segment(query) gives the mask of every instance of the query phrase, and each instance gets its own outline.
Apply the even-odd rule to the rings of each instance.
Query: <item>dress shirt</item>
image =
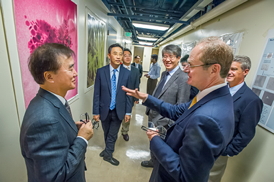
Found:
[[[160,72],[161,68],[158,63],[158,62],[157,62],[153,64],[152,62],[148,75],[149,75],[151,79],[156,79],[160,77]]]
[[[116,78],[116,87],[117,89],[117,84],[119,79],[120,65],[116,70],[118,71],[115,72]],[[111,80],[113,73],[114,68],[111,66],[111,64],[109,64],[110,66],[110,80]]]
[[[138,68],[139,66],[139,64],[135,63],[135,67]]]
[[[164,86],[165,85],[175,72],[179,69],[180,69],[179,66],[178,64],[178,66],[173,69],[174,70],[169,71],[169,75],[168,73]]]
[[[199,92],[197,95],[197,102],[207,95],[213,91],[218,89],[227,85],[227,83],[226,82],[221,84],[215,85],[204,90]]]
[[[229,85],[228,85],[231,96],[233,96],[244,84],[244,82],[242,82],[242,83],[237,85],[233,87],[229,87]]]
[[[127,66],[123,64],[124,67],[130,71],[131,71],[131,65]]]
[[[47,91],[55,96],[60,100],[63,105],[65,105],[66,101],[67,100],[63,97],[54,93],[47,90],[45,91]],[[78,138],[82,138],[87,144],[88,146],[88,141],[83,137],[81,136],[77,136]]]

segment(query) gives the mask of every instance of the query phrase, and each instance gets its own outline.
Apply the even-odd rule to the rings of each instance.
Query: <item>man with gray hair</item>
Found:
[[[233,61],[229,72],[227,77],[227,81],[229,84],[229,89],[230,93],[233,98],[234,109],[235,127],[233,138],[222,153],[222,155],[216,160],[212,169],[210,173],[209,182],[220,182],[225,170],[228,158],[237,155],[245,148],[255,135],[255,129],[260,119],[261,114],[262,110],[263,104],[261,100],[246,84],[244,80],[249,71],[251,67],[251,62],[249,57],[240,55],[235,57]]]
[[[179,64],[181,56],[181,49],[179,46],[171,44],[163,48],[162,53],[162,60],[166,69],[161,75],[161,79],[159,83],[155,89],[152,95],[153,96],[166,102],[172,104],[178,104],[190,101],[189,100],[190,94],[190,87],[187,83],[188,75],[180,69]],[[167,117],[163,117],[159,112],[147,108],[146,113],[148,116],[148,121],[154,123],[155,127],[162,126],[168,129],[170,125],[171,125],[175,122]],[[154,157],[151,153],[151,159],[147,161],[142,161],[141,165],[144,167],[153,167],[153,163]]]

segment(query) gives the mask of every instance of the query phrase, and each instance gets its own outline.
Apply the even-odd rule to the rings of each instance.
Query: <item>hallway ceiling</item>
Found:
[[[203,16],[212,9],[222,4],[226,0],[101,0],[109,10],[108,16],[114,16],[122,27],[125,32],[130,32],[133,45],[140,45],[140,41],[148,43],[152,43],[152,46],[157,46],[158,44],[190,24],[197,19]],[[157,30],[153,30],[142,28],[138,28],[133,25],[133,23],[155,24],[169,27],[169,29],[163,31],[158,29]],[[148,38],[152,37],[157,39],[152,41],[150,40],[143,40],[138,37],[146,37]]]

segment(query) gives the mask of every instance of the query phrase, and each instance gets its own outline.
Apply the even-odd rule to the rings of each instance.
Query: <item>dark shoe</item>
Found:
[[[123,138],[125,141],[129,141],[129,135],[127,134],[122,134]]]
[[[105,157],[102,159],[112,164],[113,165],[118,166],[119,165],[119,161],[112,157]]]
[[[104,157],[105,153],[105,150],[103,150],[99,155],[100,157]]]
[[[141,162],[141,166],[146,167],[153,167],[153,163],[150,159],[149,161],[143,161]]]

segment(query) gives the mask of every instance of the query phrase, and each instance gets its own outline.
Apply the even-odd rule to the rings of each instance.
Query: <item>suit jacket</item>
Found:
[[[176,121],[167,131],[165,142],[158,136],[153,137],[150,143],[150,148],[157,160],[155,161],[153,171],[150,180],[152,182],[173,182],[177,181],[186,182],[207,182],[210,170],[218,156],[223,152],[233,135],[234,128],[233,105],[232,98],[227,87],[225,86],[211,92],[189,109],[188,108],[191,102],[175,105],[170,104],[149,96],[143,104],[157,111],[162,115]]]
[[[140,73],[139,77],[141,78],[143,73],[143,69],[141,64],[138,65],[139,75]],[[136,67],[135,63],[130,64],[133,65],[136,69]],[[140,82],[140,81],[139,80],[139,82]]]
[[[182,103],[187,102],[189,101],[190,91],[191,86],[187,84],[188,77],[189,76],[185,73],[179,68],[171,77],[168,81],[164,86],[161,92],[157,98],[171,104],[178,104]],[[160,125],[163,126],[170,125],[174,123],[174,121],[168,118],[164,117],[154,110],[150,110],[148,107],[146,113],[148,116],[148,120],[153,122],[156,126]],[[152,95],[155,96],[155,93],[164,76],[165,74],[166,76],[166,71],[164,71],[161,76],[161,79],[159,83],[156,87]]]
[[[260,119],[261,114],[263,106],[263,103],[259,97],[244,83],[244,84],[233,96],[234,109],[235,125],[235,129],[234,134],[232,140],[226,148],[222,155],[226,156],[227,155],[232,156],[236,155],[242,151],[252,139],[254,137],[255,133],[255,129]]]
[[[132,65],[131,66],[130,76],[128,86],[131,89],[136,89],[136,87],[139,91],[139,70],[137,68]],[[130,98],[132,99],[132,106],[134,105],[134,101],[136,101],[140,100],[134,97]]]
[[[28,178],[28,182],[60,181],[73,182],[77,181],[81,182],[85,182],[85,173],[84,175],[85,165],[84,161],[87,144],[83,139],[77,137],[78,130],[71,116],[58,98],[49,92],[40,88],[39,92],[30,103],[27,109],[22,123],[20,135],[20,141],[21,151],[26,163]]]
[[[107,118],[109,111],[111,100],[111,89],[110,70],[109,65],[107,65],[97,70],[94,88],[93,109],[93,114],[96,115],[100,115],[100,119],[103,121]],[[126,94],[121,88],[121,86],[125,86],[128,87],[128,82],[130,75],[130,71],[125,68],[122,66],[120,66],[119,78],[118,79],[116,95],[116,111],[117,115],[120,120],[124,120],[123,119],[126,113],[131,113],[132,107],[132,99],[128,96]]]

